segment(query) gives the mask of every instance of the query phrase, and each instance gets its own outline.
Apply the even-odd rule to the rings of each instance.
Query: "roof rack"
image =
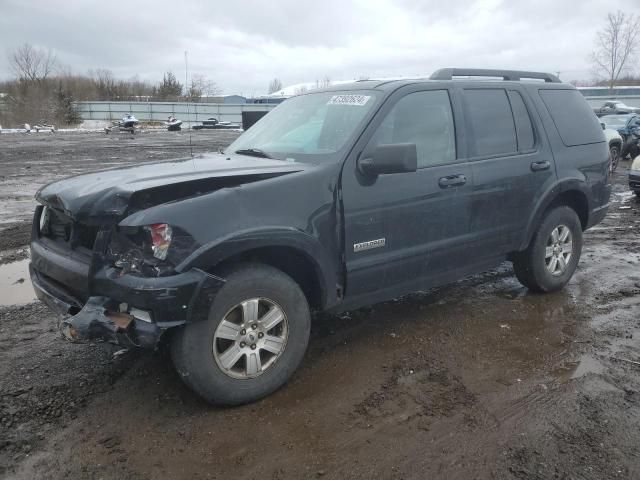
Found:
[[[451,80],[455,77],[467,76],[486,77],[501,77],[506,81],[519,81],[523,78],[528,79],[541,79],[548,83],[561,83],[561,80],[556,76],[548,73],[508,70],[481,69],[461,68],[445,68],[435,71],[430,77],[431,80]]]

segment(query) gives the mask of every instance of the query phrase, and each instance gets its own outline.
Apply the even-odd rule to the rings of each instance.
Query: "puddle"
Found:
[[[19,305],[30,303],[36,300],[35,294],[30,280],[28,268],[30,260],[26,259],[20,261],[3,265],[0,265],[0,307],[4,306]]]
[[[627,203],[632,199],[634,198],[635,194],[631,191],[627,191],[623,192],[612,192],[612,197],[613,202],[626,203]]]
[[[554,370],[552,373],[560,383],[565,383],[571,380],[580,378],[588,374],[601,374],[605,372],[605,367],[601,362],[591,355],[586,355],[576,362],[569,362]]]

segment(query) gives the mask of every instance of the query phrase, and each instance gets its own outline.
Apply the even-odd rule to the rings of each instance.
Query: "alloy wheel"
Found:
[[[547,245],[545,251],[545,264],[548,272],[555,276],[561,275],[565,272],[573,254],[573,239],[571,231],[566,225],[560,225],[553,229],[547,241]]]
[[[213,344],[213,355],[217,364],[226,375],[236,379],[248,379],[257,377],[273,366],[285,349],[288,336],[288,319],[282,308],[274,301],[263,297],[248,299],[236,305],[229,310],[215,330]]]

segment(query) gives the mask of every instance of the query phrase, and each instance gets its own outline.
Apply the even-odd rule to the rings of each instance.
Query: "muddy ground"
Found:
[[[284,389],[253,405],[230,409],[211,408],[188,390],[173,371],[166,352],[123,352],[104,344],[70,345],[56,334],[56,318],[38,302],[0,307],[0,475],[5,478],[102,479],[212,478],[283,479],[438,479],[581,479],[640,478],[640,203],[630,195],[626,186],[627,161],[622,163],[616,175],[612,208],[606,220],[585,235],[585,246],[578,272],[565,291],[547,295],[531,294],[515,280],[509,265],[442,288],[338,316],[321,316],[315,319],[309,351],[299,371]],[[34,190],[47,180],[100,167],[106,161],[131,163],[175,156],[185,137],[157,134],[116,140],[95,134],[47,138],[18,136],[0,138],[0,199],[1,203],[0,259],[20,258],[28,237],[21,222],[30,215]],[[195,150],[227,143],[231,132],[197,137]],[[20,289],[19,279],[4,288]],[[2,265],[5,269],[27,261]]]

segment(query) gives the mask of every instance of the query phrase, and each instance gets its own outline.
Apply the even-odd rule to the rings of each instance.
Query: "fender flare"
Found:
[[[339,282],[331,258],[327,253],[327,249],[314,237],[303,231],[289,227],[266,227],[233,233],[233,235],[217,239],[200,247],[175,267],[177,271],[186,271],[194,267],[206,270],[234,256],[262,248],[277,247],[292,249],[306,258],[314,266],[314,273],[318,280],[324,305],[330,305],[336,302],[336,286]]]
[[[608,142],[608,147],[610,148],[615,144],[617,144],[620,148],[620,150],[623,146],[624,142],[624,140],[616,138],[612,139]]]
[[[586,183],[582,180],[573,177],[554,184],[543,193],[532,213],[529,218],[526,229],[526,233],[520,246],[519,251],[525,250],[528,246],[538,226],[542,220],[543,215],[550,205],[561,195],[566,192],[573,191],[577,191],[584,195],[587,202],[587,216],[591,213],[592,207],[590,201],[590,197]]]

